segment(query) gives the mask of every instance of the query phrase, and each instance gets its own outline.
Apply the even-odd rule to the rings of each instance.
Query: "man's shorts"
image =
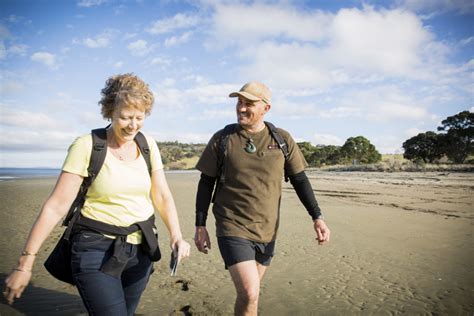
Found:
[[[219,237],[217,238],[220,251],[225,264],[225,269],[237,263],[252,260],[254,260],[264,266],[269,266],[273,256],[274,255],[275,241],[268,243],[261,243],[252,241],[237,237]]]

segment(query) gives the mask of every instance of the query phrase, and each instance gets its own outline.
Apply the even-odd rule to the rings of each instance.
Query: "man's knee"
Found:
[[[237,298],[242,302],[246,304],[252,304],[258,302],[259,294],[259,289],[258,287],[256,288],[247,288],[237,289]]]

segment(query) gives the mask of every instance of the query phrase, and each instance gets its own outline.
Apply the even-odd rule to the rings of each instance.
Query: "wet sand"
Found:
[[[259,311],[261,315],[315,314],[322,315],[373,314],[409,314],[472,315],[474,311],[474,225],[474,173],[420,173],[308,172],[311,182],[332,231],[332,241],[323,247],[317,245],[311,221],[291,187],[284,183],[281,213],[281,222],[277,243],[276,255],[262,285]],[[167,265],[169,258],[168,236],[162,222],[158,220],[163,260],[156,264],[156,270],[143,296],[137,312],[146,315],[168,315],[181,310],[183,314],[220,315],[232,314],[235,295],[233,286],[221,260],[214,234],[214,220],[211,214],[208,221],[213,248],[208,255],[201,254],[193,247],[192,257],[180,265],[177,278],[169,276]],[[0,241],[2,257],[0,264],[0,279],[2,283],[13,266],[39,209],[54,185],[55,179],[20,179],[0,182],[0,228],[3,236]],[[63,229],[57,228],[42,248],[38,256],[32,281],[23,296],[11,307],[0,301],[0,315],[65,315],[84,314],[85,310],[75,288],[55,280],[47,274],[42,264]],[[185,238],[191,243],[194,231],[194,199],[199,175],[195,173],[169,173],[167,177],[176,201]]]

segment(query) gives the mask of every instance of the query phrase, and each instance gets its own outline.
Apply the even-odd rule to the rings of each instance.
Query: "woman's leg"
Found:
[[[111,247],[114,240],[107,238],[100,234],[89,232],[83,232],[77,234],[72,237],[72,269],[74,278],[81,297],[90,315],[127,315],[127,308],[121,281],[120,279],[115,278],[100,271],[101,266],[111,255]]]
[[[122,275],[122,284],[128,315],[133,315],[138,305],[140,298],[148,283],[153,264],[152,263],[147,255],[142,250],[140,245],[132,245],[132,255]]]

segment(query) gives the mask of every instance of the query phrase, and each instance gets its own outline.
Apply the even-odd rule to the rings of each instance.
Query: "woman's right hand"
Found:
[[[9,305],[13,303],[15,299],[20,298],[24,290],[28,284],[31,278],[32,274],[31,270],[26,270],[18,268],[19,269],[14,269],[6,279],[5,282],[5,286],[3,294]]]

